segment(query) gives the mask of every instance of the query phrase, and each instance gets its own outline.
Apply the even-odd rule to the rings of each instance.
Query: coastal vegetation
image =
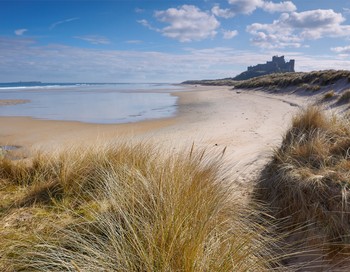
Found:
[[[331,90],[324,94],[323,99],[323,100],[327,101],[325,100],[329,100],[335,97],[336,95],[335,91],[333,90]]]
[[[343,91],[337,102],[339,104],[344,104],[349,103],[350,99],[350,90],[347,90]]]
[[[303,72],[289,73],[277,74],[273,74],[265,76],[253,78],[248,80],[235,83],[235,88],[257,88],[268,87],[269,89],[276,88],[278,89],[290,87],[298,87],[307,86],[306,89],[315,90],[319,89],[324,86],[328,86],[335,83],[340,80],[345,80],[347,84],[350,80],[350,71],[344,70],[322,70],[324,71]]]
[[[281,145],[275,152],[271,160],[262,171],[257,184],[254,189],[254,199],[267,203],[271,216],[281,220],[276,226],[276,231],[281,234],[287,231],[289,240],[293,242],[292,254],[298,254],[298,250],[313,260],[313,266],[325,259],[334,261],[334,256],[343,261],[348,255],[350,247],[350,185],[349,181],[350,173],[349,155],[350,143],[350,133],[349,120],[334,114],[328,114],[320,108],[313,106],[304,110],[293,118],[291,126],[285,135]]]
[[[220,153],[197,149],[193,146],[181,152],[165,152],[154,145],[142,143],[105,145],[90,147],[76,147],[54,154],[36,154],[29,160],[14,161],[6,158],[6,154],[0,158],[0,237],[0,271],[19,271],[293,271],[297,269],[326,269],[347,261],[350,247],[350,202],[349,185],[350,169],[349,160],[350,138],[349,119],[330,113],[312,105],[295,116],[279,147],[254,183],[251,196],[241,196],[230,171],[223,161],[225,150]]]
[[[344,80],[347,84],[350,80],[350,71],[344,70],[321,70],[323,71],[303,72],[283,73],[279,73],[271,74],[263,76],[256,77],[249,79],[240,81],[236,81],[232,79],[213,80],[193,81],[186,81],[182,84],[192,84],[216,86],[233,86],[236,88],[250,89],[255,88],[266,88],[272,90],[279,90],[284,89],[290,87],[298,87],[303,88],[307,90],[314,91],[319,91],[323,86],[328,86],[335,83],[340,80]]]
[[[271,75],[240,82],[249,88],[277,88],[295,86],[313,94],[324,87],[328,87],[319,97],[322,102],[334,101],[330,105],[344,110],[344,114],[331,112],[324,107],[312,106],[300,110],[294,117],[279,146],[275,150],[248,191],[242,191],[224,159],[225,151],[199,150],[194,145],[183,151],[165,150],[153,144],[135,142],[75,147],[51,154],[38,153],[27,159],[13,160],[3,149],[0,155],[0,271],[10,272],[19,271],[299,271],[339,271],[350,264],[350,165],[349,161],[350,139],[349,117],[345,108],[350,101],[350,92],[346,87],[349,82],[350,71],[330,71]],[[231,80],[227,79],[220,83],[231,84]],[[334,88],[338,82],[343,83],[340,88]]]
[[[226,79],[208,80],[189,80],[181,83],[184,84],[196,85],[213,86],[236,86],[234,85],[238,82],[232,79],[228,78]]]
[[[269,271],[276,266],[276,259],[272,253],[273,239],[267,235],[268,230],[258,209],[241,201],[235,191],[232,181],[223,167],[221,159],[224,152],[214,156],[203,150],[192,149],[175,154],[164,155],[163,151],[150,144],[122,144],[87,148],[74,148],[55,155],[37,154],[29,161],[11,161],[3,157],[0,161],[1,202],[0,213],[0,271]]]

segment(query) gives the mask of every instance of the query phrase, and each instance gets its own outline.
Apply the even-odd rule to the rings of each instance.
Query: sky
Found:
[[[295,71],[307,71],[329,69],[350,69],[350,0],[294,0],[290,1],[268,0],[74,0],[48,0],[34,1],[0,0],[0,82],[29,81],[56,82],[129,82],[133,83],[152,82],[168,82],[175,83],[191,79],[212,79],[232,77],[245,70],[248,66],[266,62],[276,55],[296,60]]]

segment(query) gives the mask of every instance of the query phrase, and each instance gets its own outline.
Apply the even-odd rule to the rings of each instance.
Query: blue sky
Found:
[[[165,0],[132,0],[86,1],[82,0],[60,1],[51,0],[31,1],[1,0],[0,5],[0,82],[23,81],[62,82],[179,82],[189,79],[210,79],[231,77],[245,70],[247,66],[265,62],[275,55],[284,55],[287,60],[296,59],[296,71],[306,71],[326,69],[350,69],[350,0],[297,0],[287,1],[265,0],[189,0],[185,1]]]

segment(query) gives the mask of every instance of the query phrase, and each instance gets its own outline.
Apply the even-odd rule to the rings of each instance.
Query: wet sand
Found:
[[[190,148],[193,142],[195,146],[213,149],[219,152],[226,148],[225,155],[226,160],[235,164],[238,169],[250,174],[264,164],[273,147],[279,144],[293,114],[297,111],[299,106],[307,104],[307,98],[284,94],[277,95],[254,91],[233,90],[229,87],[198,87],[190,86],[186,92],[174,92],[173,95],[179,96],[177,117],[124,124],[91,124],[76,122],[40,120],[23,117],[0,117],[0,145],[7,145],[22,146],[26,153],[36,150],[50,151],[66,147],[67,145],[86,144],[94,144],[98,142],[113,142],[134,140],[149,141],[161,146],[174,149]]]
[[[21,99],[0,99],[0,106],[13,105],[20,104],[29,103],[30,101],[31,100]]]

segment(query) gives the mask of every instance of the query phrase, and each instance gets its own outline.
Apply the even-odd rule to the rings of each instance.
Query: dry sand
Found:
[[[220,152],[226,147],[225,158],[235,166],[243,180],[264,164],[273,147],[278,145],[288,125],[293,114],[302,106],[308,103],[307,98],[298,96],[283,94],[277,95],[254,91],[232,90],[228,87],[195,87],[191,86],[187,91],[174,93],[179,99],[178,116],[171,118],[136,123],[108,125],[90,124],[75,122],[38,120],[30,118],[16,117],[0,117],[0,145],[9,145],[22,146],[21,152],[25,154],[38,149],[49,151],[69,145],[100,142],[124,140],[147,140],[168,148],[177,149],[185,147],[190,148],[193,143],[197,146]]]

